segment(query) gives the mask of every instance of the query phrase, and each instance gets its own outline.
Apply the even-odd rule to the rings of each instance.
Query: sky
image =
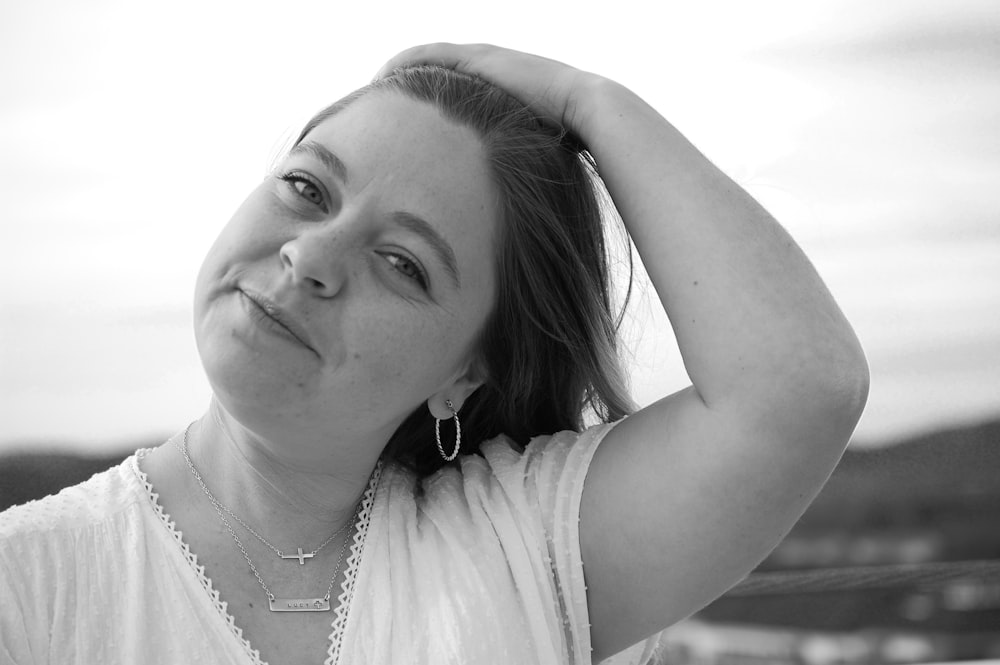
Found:
[[[1000,4],[991,0],[856,2],[852,1],[655,3],[627,1],[614,3],[508,2],[483,11],[468,3],[182,2],[156,5],[115,0],[46,0],[0,6],[0,344],[0,447],[53,441],[97,451],[171,434],[204,411],[210,397],[191,334],[191,298],[195,273],[214,236],[310,114],[369,80],[386,59],[408,45],[430,41],[489,42],[545,55],[618,80],[640,94],[778,218],[808,254],[858,332],[872,368],[872,392],[854,445],[881,445],[921,431],[1000,416],[1000,71]],[[665,317],[647,283],[628,314],[629,364],[634,394],[641,405],[689,383]]]

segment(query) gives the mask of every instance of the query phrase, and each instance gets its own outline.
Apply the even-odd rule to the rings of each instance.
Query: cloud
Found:
[[[989,69],[1000,67],[1000,4],[991,0],[939,3],[921,3],[908,0],[904,2],[890,2],[858,4],[842,3],[821,26],[777,42],[758,51],[757,55],[766,60],[780,59],[784,64],[833,64],[874,66],[921,62]]]

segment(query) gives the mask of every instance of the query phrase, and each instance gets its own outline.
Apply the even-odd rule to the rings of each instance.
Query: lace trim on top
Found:
[[[152,452],[153,448],[144,448],[136,451],[131,460],[130,467],[145,488],[147,497],[155,513],[180,549],[183,555],[211,600],[213,605],[228,627],[231,632],[242,646],[246,654],[251,658],[254,665],[269,665],[260,658],[258,650],[254,649],[243,636],[241,628],[237,626],[234,619],[228,612],[228,605],[226,601],[221,600],[219,592],[215,590],[210,579],[204,572],[204,566],[198,565],[197,556],[190,549],[187,543],[183,539],[183,533],[175,528],[174,522],[158,503],[158,494],[154,490],[146,475],[139,466],[139,461],[147,454]]]
[[[356,579],[370,524],[375,497],[383,467],[381,458],[374,469],[360,507],[354,539],[348,559],[341,593],[338,597],[331,633],[329,637],[328,657],[323,665],[338,665],[343,636],[353,598]]]
[[[219,592],[215,590],[210,579],[205,573],[204,567],[198,564],[197,557],[183,539],[183,533],[177,530],[173,521],[158,502],[158,495],[139,465],[139,461],[154,449],[145,448],[137,450],[130,461],[129,466],[144,488],[148,499],[155,513],[179,548],[182,554],[211,600],[214,607],[255,665],[269,665],[260,656],[258,651],[243,636],[242,630],[228,612],[228,604],[220,598]],[[338,597],[337,605],[329,639],[328,656],[324,665],[337,665],[345,626],[353,595],[356,577],[371,519],[372,508],[383,465],[379,459],[370,479],[359,511],[354,539],[349,556],[341,593]]]

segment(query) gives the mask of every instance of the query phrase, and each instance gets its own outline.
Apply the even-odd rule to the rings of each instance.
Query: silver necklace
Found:
[[[194,468],[186,454],[185,458],[189,461],[189,466],[195,473],[203,490],[208,498],[217,509],[221,509],[234,519],[263,544],[273,551],[280,558],[286,560],[298,560],[299,564],[303,566],[307,559],[311,559],[328,544],[345,530],[352,522],[346,523],[316,548],[310,552],[303,552],[302,547],[297,547],[297,554],[286,554],[268,541],[229,508],[216,499],[207,487],[201,480],[200,476]],[[213,408],[212,413],[214,421],[230,442],[235,446],[235,442],[227,429],[218,417],[217,410]]]
[[[192,461],[187,451],[188,445],[188,435],[191,427],[190,423],[184,432],[181,452],[190,470],[210,500],[220,519],[234,540],[268,598],[270,612],[310,612],[329,611],[332,590],[339,573],[350,538],[346,538],[338,556],[338,561],[325,594],[322,598],[278,598],[269,590],[231,524],[226,518],[220,504],[211,493]],[[352,519],[348,524],[352,526],[356,523],[361,505],[360,501]],[[369,481],[369,486],[378,475],[374,472]]]

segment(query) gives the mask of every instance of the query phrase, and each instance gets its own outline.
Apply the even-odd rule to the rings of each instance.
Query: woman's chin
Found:
[[[231,344],[215,352],[213,344],[199,345],[202,366],[214,394],[224,403],[241,409],[280,410],[285,406],[300,405],[309,401],[308,387],[311,383],[302,373],[292,370],[287,364],[274,361],[272,357],[260,354],[250,355]]]

